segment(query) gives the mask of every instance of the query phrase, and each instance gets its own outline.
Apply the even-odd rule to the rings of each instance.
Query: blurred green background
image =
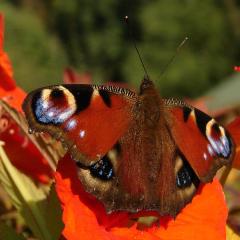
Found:
[[[240,64],[240,1],[230,0],[210,0],[206,1],[188,0],[139,0],[125,1],[103,0],[99,1],[87,0],[0,0],[0,10],[5,16],[6,28],[5,49],[8,53],[13,63],[16,81],[27,91],[43,85],[62,82],[64,69],[68,66],[74,67],[79,73],[90,72],[95,83],[110,81],[121,81],[130,83],[134,86],[138,86],[144,75],[143,70],[132,43],[129,39],[126,25],[124,24],[123,17],[129,15],[132,30],[148,71],[151,78],[157,81],[162,96],[175,96],[196,97],[201,95],[208,90],[234,72],[233,67]],[[164,75],[160,77],[161,71],[174,53],[177,47],[187,35],[190,39],[182,49]]]

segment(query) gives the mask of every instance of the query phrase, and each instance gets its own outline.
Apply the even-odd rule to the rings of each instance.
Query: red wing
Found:
[[[191,107],[186,106],[166,105],[166,115],[172,135],[176,144],[180,150],[185,156],[198,176],[203,181],[211,181],[217,170],[222,166],[231,162],[233,153],[233,145],[232,140],[226,130],[213,119],[199,110]]]
[[[79,160],[83,164],[89,165],[93,161],[104,155],[117,141],[127,129],[128,125],[132,118],[132,107],[135,101],[134,93],[122,88],[108,86],[74,85],[64,85],[60,86],[55,86],[39,89],[29,94],[24,102],[23,107],[30,126],[34,130],[48,132],[55,137],[62,140],[70,149],[75,160]],[[80,157],[84,154],[84,158]]]
[[[230,124],[227,125],[227,129],[229,132],[231,136],[234,140],[235,144],[235,153],[232,166],[235,168],[240,169],[240,117],[235,118]]]

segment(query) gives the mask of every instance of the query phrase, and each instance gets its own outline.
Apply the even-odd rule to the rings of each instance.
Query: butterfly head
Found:
[[[143,80],[142,81],[141,85],[140,86],[140,95],[141,95],[149,90],[154,89],[155,89],[155,85],[154,85],[153,81],[151,81],[148,75],[145,75]]]

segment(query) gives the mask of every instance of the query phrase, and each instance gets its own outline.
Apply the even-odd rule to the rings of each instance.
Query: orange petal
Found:
[[[11,64],[9,59],[6,53],[4,53],[3,48],[4,30],[4,20],[2,15],[0,15],[0,85],[3,89],[7,90],[11,90],[14,89],[16,85],[14,80],[13,79],[13,73]]]
[[[3,45],[4,31],[4,23],[3,16],[4,15],[0,14],[0,53],[3,49]]]
[[[167,221],[166,228],[162,227],[155,230],[155,234],[163,239],[170,239],[175,240],[179,239],[210,240],[216,239],[221,240],[226,240],[226,221],[228,212],[223,191],[221,186],[218,180],[214,179],[212,183],[204,184],[199,190],[197,195],[193,198],[192,202],[185,207],[178,215],[175,220]]]
[[[188,239],[201,240],[216,240],[214,239],[222,240],[226,240],[226,233],[225,229],[227,216],[227,209],[222,189],[220,184],[216,179],[213,182],[205,185],[200,189],[198,194],[193,198],[192,202],[185,207],[178,215],[175,220],[169,217],[164,217],[160,218],[160,226],[154,226],[148,229],[147,233],[139,231],[133,228],[117,228],[111,229],[113,233],[118,236],[132,236],[128,239],[150,239],[173,240],[184,240]]]
[[[63,236],[67,239],[79,239],[79,235],[83,240],[92,239],[96,240],[99,239],[116,239],[114,238],[109,238],[110,235],[106,229],[111,228],[114,224],[114,226],[123,224],[127,219],[128,213],[116,213],[107,215],[104,208],[102,204],[89,194],[84,191],[82,186],[78,178],[76,164],[70,159],[69,155],[65,155],[65,157],[59,161],[58,165],[58,169],[55,175],[56,183],[56,190],[64,211],[63,212],[63,222],[65,223],[65,227],[63,232]]]
[[[75,164],[67,154],[59,163],[57,171],[55,175],[57,193],[61,202],[63,210],[63,222],[66,224],[62,235],[68,240],[82,239],[84,240],[111,239],[128,240],[132,239],[139,240],[157,240],[161,239],[182,240],[188,239],[201,240],[225,239],[226,235],[225,231],[225,227],[227,215],[227,210],[222,189],[218,181],[216,180],[201,187],[191,203],[186,206],[176,218],[175,220],[168,217],[162,217],[160,220],[160,226],[154,226],[144,231],[140,231],[134,226],[129,228],[123,227],[127,220],[127,213],[116,213],[107,216],[101,203],[84,191],[82,186],[77,176],[77,169]]]
[[[0,139],[5,142],[4,148],[10,160],[14,166],[27,175],[36,180],[43,183],[49,183],[49,182],[53,175],[53,173],[50,167],[47,162],[39,151],[34,144],[30,141],[26,135],[22,133],[18,126],[14,123],[9,123],[8,128],[0,134]]]
[[[5,101],[12,107],[16,109],[17,111],[22,112],[23,112],[22,108],[22,104],[24,97],[25,99],[26,94],[21,88],[17,87],[16,87],[12,90],[8,90],[6,91],[5,89],[1,88],[1,84],[0,86],[0,98]]]
[[[48,183],[52,177],[52,171],[49,166],[47,162],[39,151],[33,143],[28,139],[26,135],[22,134],[20,130],[16,124],[6,117],[6,119],[10,124],[6,130],[1,129],[0,139],[5,142],[4,148],[12,163],[20,170],[34,179],[39,181],[43,183]],[[3,15],[0,15],[0,98],[6,101],[10,106],[14,108],[20,112],[22,112],[22,108],[21,106],[26,94],[21,88],[17,87],[15,82],[13,79],[13,73],[11,64],[7,54],[3,52],[4,25]]]
[[[22,102],[26,95],[24,91],[17,87],[15,82],[13,78],[13,73],[11,64],[9,59],[7,55],[3,50],[4,27],[4,22],[3,17],[0,13],[0,98],[3,99],[9,103],[9,105],[13,107],[19,111],[22,111],[21,106]]]

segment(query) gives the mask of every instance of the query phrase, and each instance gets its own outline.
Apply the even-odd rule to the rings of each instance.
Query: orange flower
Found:
[[[1,113],[0,118],[0,139],[5,142],[5,150],[11,161],[17,168],[26,174],[39,181],[47,184],[52,176],[52,171],[49,166],[47,162],[33,143],[29,140],[25,134],[23,134],[18,126],[7,114]],[[3,17],[4,16],[0,15],[0,98],[6,101],[9,105],[15,109],[20,112],[22,111],[21,107],[23,99],[25,98],[26,94],[21,88],[17,87],[15,82],[13,78],[13,74],[11,64],[9,59],[7,55],[3,50]]]
[[[227,209],[223,192],[221,186],[217,180],[213,180],[213,182],[200,186],[198,192],[191,202],[179,213],[175,220],[169,217],[160,217],[160,226],[155,225],[145,230],[137,230],[136,224],[130,227],[126,227],[131,215],[125,212],[109,214],[108,216],[105,212],[103,205],[92,196],[84,191],[77,175],[77,168],[73,160],[67,154],[63,159],[59,161],[58,168],[55,175],[56,185],[56,190],[62,206],[63,212],[63,220],[65,227],[62,234],[68,240],[133,240],[165,240],[169,239],[174,240],[184,240],[189,239],[200,240],[222,240],[226,239],[226,234],[225,230],[227,215]]]
[[[4,53],[3,48],[4,30],[3,16],[1,14],[0,17],[0,84],[4,89],[9,90],[15,88],[15,83],[12,77],[13,77],[12,67],[11,66],[10,61],[6,53]]]
[[[26,94],[25,95],[24,91],[17,87],[15,82],[13,78],[13,73],[11,64],[9,59],[7,55],[3,50],[4,29],[4,24],[3,17],[0,13],[0,97],[7,101],[8,103],[19,111],[21,111],[21,104]]]

